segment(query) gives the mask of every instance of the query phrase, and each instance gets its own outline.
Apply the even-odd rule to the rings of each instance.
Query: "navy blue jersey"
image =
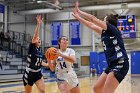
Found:
[[[101,35],[101,39],[104,49],[104,50],[106,57],[107,61],[110,62],[116,60],[120,58],[128,59],[128,57],[126,51],[124,47],[124,44],[121,34],[120,30],[119,32],[118,29],[116,27],[108,23],[107,24],[107,30],[103,30]]]
[[[31,43],[29,46],[28,54],[27,59],[28,65],[26,66],[32,69],[37,70],[41,68],[41,64],[42,58],[44,56],[42,56],[40,48],[37,48],[35,45],[35,43]]]

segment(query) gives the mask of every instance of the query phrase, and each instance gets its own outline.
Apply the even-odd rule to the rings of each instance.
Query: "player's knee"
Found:
[[[70,90],[65,90],[61,93],[70,93]]]
[[[69,89],[65,87],[60,87],[62,88],[59,88],[61,92],[62,93],[69,93]]]
[[[61,91],[61,93],[69,93],[69,90],[68,89],[64,89],[59,91]]]
[[[38,90],[41,92],[39,93],[45,93],[45,89]]]

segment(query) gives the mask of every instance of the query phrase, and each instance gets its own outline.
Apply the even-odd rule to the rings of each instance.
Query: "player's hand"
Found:
[[[72,16],[73,15],[76,19],[79,15],[77,11],[76,8],[74,8]]]
[[[75,9],[78,13],[79,9],[79,2],[77,0],[75,3]]]
[[[57,54],[58,49],[54,48],[52,51],[53,54]]]
[[[58,49],[54,49],[53,52],[55,55],[61,56],[61,54],[59,50]]]
[[[41,24],[43,20],[44,19],[40,16],[42,15],[37,15],[36,19],[38,24]]]

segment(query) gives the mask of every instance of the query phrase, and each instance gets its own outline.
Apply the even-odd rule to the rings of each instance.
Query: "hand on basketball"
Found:
[[[46,60],[55,60],[59,57],[58,56],[57,50],[58,51],[56,48],[52,47],[50,49],[49,47],[45,53],[45,57],[48,59]]]
[[[55,55],[60,56],[61,54],[58,49],[54,49],[53,52]]]
[[[42,15],[37,15],[36,19],[38,24],[41,24],[43,20],[44,19],[40,16]]]

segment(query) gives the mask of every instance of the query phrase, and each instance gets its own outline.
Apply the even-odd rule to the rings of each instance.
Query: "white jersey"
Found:
[[[77,76],[73,68],[73,63],[69,62],[60,56],[59,56],[56,61],[57,65],[57,69],[56,74],[58,81],[59,83],[59,81],[63,81],[63,80],[68,82],[69,86],[70,84],[70,88],[71,88],[75,87],[79,84]],[[62,54],[69,56],[70,56],[74,55],[75,57],[75,51],[73,49],[69,48],[67,48],[66,51],[62,52],[59,50]]]
[[[59,56],[56,61],[57,65],[57,66],[58,73],[62,73],[65,72],[63,73],[73,71],[73,63],[71,62],[69,62],[60,56]],[[59,50],[61,53],[67,56],[73,56],[71,55],[75,56],[75,51],[73,49],[69,48],[67,48],[66,51],[62,52]]]

